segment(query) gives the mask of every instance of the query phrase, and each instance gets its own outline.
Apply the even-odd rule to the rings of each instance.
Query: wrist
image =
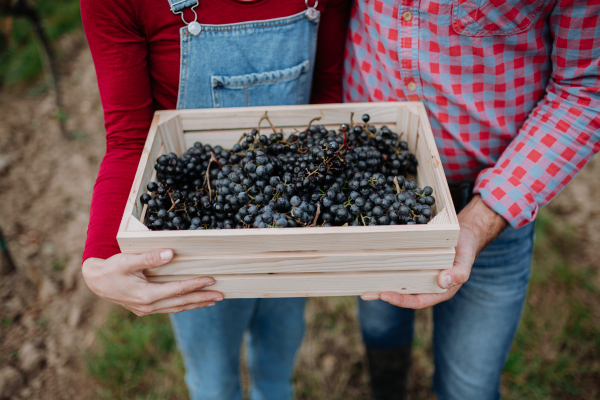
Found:
[[[82,274],[86,282],[93,277],[96,272],[101,268],[105,260],[103,259],[90,257],[85,260],[82,264]]]
[[[82,264],[82,268],[88,268],[100,265],[101,263],[105,261],[105,259],[98,258],[92,257],[90,257],[85,260],[84,260]]]
[[[478,253],[490,244],[496,238],[501,234],[508,225],[508,222],[485,203],[479,194],[476,194],[463,210],[459,213],[458,218],[461,229],[465,229],[471,232],[476,244],[476,252]]]

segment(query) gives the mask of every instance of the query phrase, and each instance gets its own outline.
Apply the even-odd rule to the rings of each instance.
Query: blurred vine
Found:
[[[61,36],[81,27],[79,2],[72,0],[40,0],[36,1],[22,0],[0,0],[0,86],[10,86],[34,81],[45,71],[53,88],[57,111],[56,116],[64,135],[67,136],[65,124],[66,120],[61,97],[58,65],[58,58],[54,44]]]

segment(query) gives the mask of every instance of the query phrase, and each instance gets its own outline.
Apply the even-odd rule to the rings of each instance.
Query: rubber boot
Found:
[[[408,345],[403,347],[386,350],[376,350],[367,348],[367,356],[368,366],[371,380],[371,391],[373,400],[407,400],[407,384],[411,360],[411,346]]]

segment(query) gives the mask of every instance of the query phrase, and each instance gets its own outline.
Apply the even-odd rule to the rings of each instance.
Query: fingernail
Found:
[[[213,301],[221,301],[224,299],[221,297],[216,297],[218,298],[214,298]]]
[[[366,301],[379,300],[380,298],[380,296],[374,295],[366,295],[362,296],[362,299]]]
[[[207,283],[206,284],[205,286],[211,286],[215,284],[215,281],[213,280]]]
[[[163,262],[169,261],[172,257],[172,250],[164,250],[160,253],[160,257]]]
[[[213,306],[217,303],[210,303],[206,306],[211,307],[209,306]]]
[[[447,289],[451,286],[452,282],[452,277],[450,275],[446,275],[443,279],[443,285],[445,289]]]

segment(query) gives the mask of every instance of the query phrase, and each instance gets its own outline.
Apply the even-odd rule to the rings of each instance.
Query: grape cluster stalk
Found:
[[[431,206],[435,204],[432,187],[419,188],[415,181],[410,181],[405,177],[416,174],[418,161],[408,150],[408,145],[386,126],[377,129],[370,121],[369,114],[362,115],[362,124],[342,124],[337,131],[313,123],[321,118],[312,119],[303,131],[296,131],[286,138],[282,131],[277,131],[266,114],[260,120],[256,129],[244,134],[230,150],[197,142],[180,157],[173,153],[159,156],[155,165],[157,181],[148,183],[147,192],[141,195],[140,201],[148,206],[144,224],[152,230],[182,230],[264,228],[397,225],[427,224],[432,216]],[[260,133],[262,120],[269,121],[273,134]]]

